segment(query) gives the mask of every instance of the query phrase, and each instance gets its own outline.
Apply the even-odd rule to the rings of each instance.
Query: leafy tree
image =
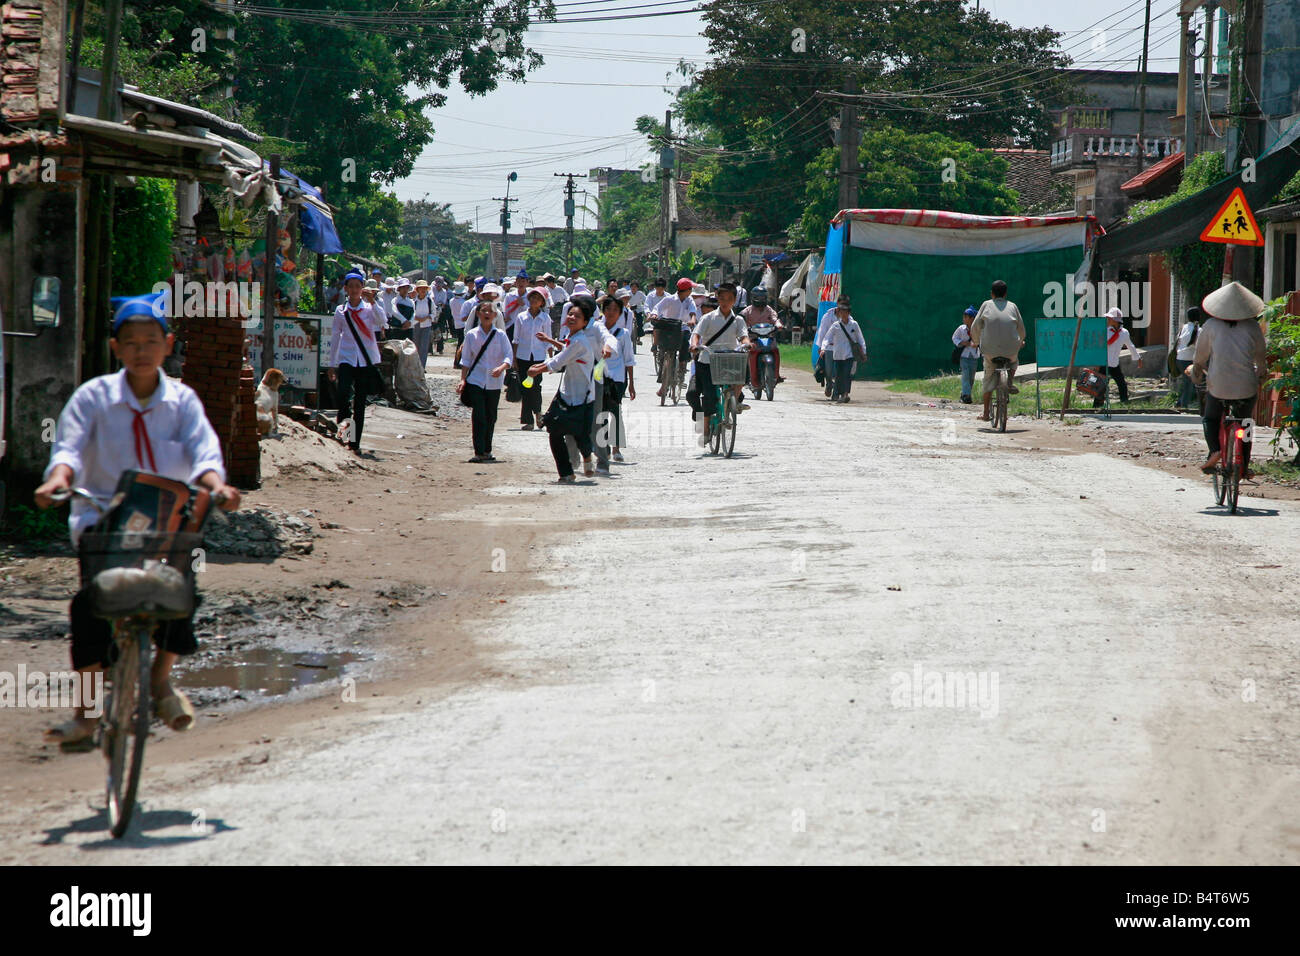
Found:
[[[858,155],[862,169],[859,185],[859,206],[866,208],[930,208],[981,215],[1013,215],[1020,212],[1017,192],[1003,184],[1008,164],[1004,158],[940,133],[911,133],[883,126],[866,134]],[[828,147],[807,166],[802,215],[791,235],[799,244],[818,245],[824,243],[830,218],[838,211],[838,150]],[[952,182],[944,182],[946,169],[952,170]],[[946,158],[955,161],[951,167],[943,163]]]
[[[1164,251],[1163,257],[1167,266],[1187,293],[1190,301],[1198,302],[1218,285],[1222,270],[1223,252],[1220,245],[1197,241]],[[1186,167],[1178,188],[1171,194],[1162,198],[1134,203],[1129,211],[1129,220],[1135,222],[1144,219],[1194,194],[1225,177],[1224,154],[1219,152],[1207,152],[1196,156]]]
[[[753,236],[783,232],[801,210],[805,171],[819,152],[833,144],[829,120],[838,114],[839,102],[815,98],[818,91],[839,91],[852,70],[866,96],[858,105],[863,129],[905,125],[912,132],[940,132],[980,146],[1004,145],[1009,136],[1039,149],[1047,144],[1052,127],[1043,102],[1065,92],[1066,81],[1058,70],[1071,62],[1054,48],[1061,34],[1047,28],[1018,28],[952,0],[850,0],[829,4],[816,0],[786,0],[778,4],[741,4],[728,0],[711,0],[704,9],[712,63],[693,75],[677,97],[677,116],[685,125],[688,143],[682,147],[683,160],[694,165],[689,199],[722,215],[740,211],[740,229]]]
[[[169,180],[139,177],[134,186],[117,189],[114,210],[112,260],[112,295],[137,295],[149,292],[155,283],[171,277],[171,240],[176,218],[174,184]]]

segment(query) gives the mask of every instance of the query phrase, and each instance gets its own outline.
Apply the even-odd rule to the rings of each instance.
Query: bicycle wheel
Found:
[[[1237,452],[1236,442],[1234,441],[1227,446],[1233,450],[1232,459],[1225,476],[1226,492],[1226,498],[1230,513],[1235,514],[1237,510],[1239,495],[1239,488],[1243,467],[1241,457]]]
[[[114,632],[120,654],[111,671],[112,690],[106,711],[102,743],[108,766],[106,791],[110,828],[113,838],[121,838],[128,828],[134,809],[151,717],[150,703],[151,651],[152,624],[135,626],[128,634],[126,625],[118,625]]]
[[[737,398],[729,389],[725,401],[724,416],[721,439],[722,450],[726,458],[732,457],[734,449],[737,427]]]
[[[669,385],[666,390],[670,396],[674,406],[678,404],[680,387],[680,360],[675,357],[671,357],[667,367],[669,376]]]
[[[1226,477],[1220,464],[1214,468],[1212,474],[1216,506],[1222,506],[1225,501],[1227,486]]]
[[[764,391],[769,402],[773,400],[775,384],[775,375],[774,366],[765,364],[762,373]]]
[[[1233,458],[1233,445],[1231,441],[1224,439],[1221,445],[1221,459],[1214,471],[1216,496],[1216,504],[1222,506],[1228,504],[1228,498],[1230,486],[1230,477],[1234,465]]]
[[[710,453],[717,455],[721,449],[723,424],[725,419],[725,412],[721,405],[721,397],[717,395],[718,389],[714,388],[715,395],[714,408],[710,416],[709,426],[710,434]]]
[[[667,397],[668,387],[664,377],[666,373],[666,368],[668,361],[667,357],[661,352],[658,356],[658,360],[656,364],[657,373],[657,379],[661,384],[662,390],[659,396],[661,407],[665,404]]]

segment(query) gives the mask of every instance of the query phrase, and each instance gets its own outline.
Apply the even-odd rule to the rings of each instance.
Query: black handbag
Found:
[[[468,379],[479,362],[482,358],[498,330],[494,326],[479,352],[469,367],[465,374],[465,385],[469,385]],[[464,388],[459,395],[461,404],[468,407],[473,406]]]
[[[506,401],[513,403],[519,403],[522,399],[522,391],[520,378],[516,368],[512,367],[505,372],[504,386]]]
[[[365,363],[364,368],[360,373],[357,379],[357,385],[361,386],[367,394],[383,394],[384,388],[383,379],[379,369],[370,359],[367,351],[361,341],[349,313],[349,307],[344,305],[344,317]]]

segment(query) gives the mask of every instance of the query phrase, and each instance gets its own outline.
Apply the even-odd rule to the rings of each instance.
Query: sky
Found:
[[[500,203],[511,171],[519,173],[509,192],[521,201],[513,205],[513,234],[528,226],[563,226],[563,180],[553,173],[584,173],[596,167],[637,168],[650,157],[646,142],[634,129],[635,118],[646,113],[661,119],[681,78],[670,74],[680,59],[707,62],[707,41],[700,34],[701,18],[694,13],[583,24],[541,24],[528,31],[525,43],[542,54],[546,62],[523,82],[504,84],[491,94],[472,97],[454,85],[443,108],[427,111],[437,130],[409,176],[393,186],[399,198],[450,203],[456,218],[495,232]],[[1097,4],[1070,0],[980,0],[981,8],[1017,27],[1049,25],[1064,34],[1060,45],[1079,67],[1136,70],[1141,50],[1145,0],[1101,0]],[[1177,71],[1178,0],[1152,0],[1151,70]],[[585,10],[644,12],[652,0],[556,0],[560,18],[579,16]],[[690,0],[658,4],[663,9],[688,9]],[[581,211],[574,224],[583,227]]]

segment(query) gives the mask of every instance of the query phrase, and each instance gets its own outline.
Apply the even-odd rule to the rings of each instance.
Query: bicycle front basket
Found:
[[[196,566],[202,558],[203,535],[191,533],[145,533],[87,531],[82,536],[78,547],[82,587],[91,589],[92,612],[101,617],[117,617],[132,613],[147,612],[160,618],[187,617],[194,605]]]
[[[748,364],[748,353],[744,351],[710,351],[709,356],[709,363],[712,380],[715,385],[733,385],[745,383]]]

